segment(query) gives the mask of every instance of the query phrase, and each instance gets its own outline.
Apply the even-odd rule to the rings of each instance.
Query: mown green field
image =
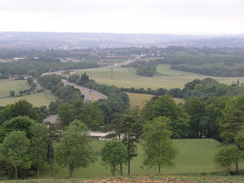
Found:
[[[109,85],[113,85],[118,87],[131,88],[131,87],[138,88],[143,88],[145,89],[150,88],[154,89],[163,88],[169,89],[178,87],[179,88],[183,88],[186,83],[191,81],[195,79],[203,79],[209,77],[216,79],[222,83],[231,84],[237,81],[238,78],[218,77],[214,77],[208,76],[187,72],[175,70],[171,70],[170,65],[162,64],[157,67],[158,75],[153,77],[145,77],[136,75],[136,70],[132,68],[122,67],[113,67],[112,72],[111,71],[111,67],[95,68],[91,69],[75,70],[76,74],[83,74],[85,71],[89,75],[90,79],[94,79],[97,83]],[[242,78],[240,78],[240,82],[242,82]]]
[[[26,80],[22,80],[6,79],[0,79],[0,98],[3,98],[9,96],[9,93],[11,90],[15,91],[16,95],[19,94],[20,89],[21,90],[25,90],[30,88],[30,87]]]
[[[8,104],[12,104],[20,100],[26,99],[24,100],[26,100],[32,104],[34,105],[32,106],[39,107],[45,105],[47,106],[51,103],[49,102],[53,102],[57,100],[57,97],[54,95],[49,91],[45,91],[45,92],[33,94],[32,95],[28,95],[20,97],[16,97],[10,98],[0,99],[0,106],[6,106]]]
[[[212,139],[181,139],[179,140],[174,140],[179,150],[179,154],[175,161],[175,167],[171,169],[162,169],[162,175],[174,175],[205,174],[210,174],[210,172],[223,172],[223,170],[217,170],[213,162],[213,157],[217,150],[217,146],[221,143]],[[95,178],[111,176],[110,171],[103,166],[99,157],[97,161],[86,168],[81,168],[76,170],[73,175],[73,178]],[[149,169],[143,165],[143,150],[140,144],[138,144],[137,147],[138,156],[133,159],[131,163],[131,176],[142,176],[157,175],[157,170],[153,169]],[[59,167],[56,163],[54,166],[53,178],[68,178],[68,168]],[[93,146],[99,156],[99,152],[103,145],[105,141],[94,141]],[[49,170],[47,165],[41,169],[41,177],[45,178],[49,177]],[[127,168],[124,164],[124,175],[127,175]],[[240,164],[240,170],[244,170],[244,164]],[[234,167],[231,169],[234,170]]]

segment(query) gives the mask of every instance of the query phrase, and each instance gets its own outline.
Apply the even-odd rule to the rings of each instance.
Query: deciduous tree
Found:
[[[37,167],[38,179],[40,176],[40,166],[43,165],[47,158],[46,157],[48,149],[48,128],[43,124],[38,123],[31,127],[31,131],[33,135],[31,139],[31,144],[30,151],[31,159],[33,162]]]
[[[30,140],[26,137],[26,133],[22,131],[13,131],[7,136],[6,136],[1,146],[0,151],[1,149],[2,159],[5,161],[15,168],[15,178],[18,179],[18,167],[25,164],[26,167],[29,163],[28,160],[29,158],[27,153],[29,149],[30,144]]]
[[[57,145],[54,150],[55,160],[56,158],[57,163],[65,167],[69,167],[69,178],[71,178],[73,173],[74,169],[81,167],[86,167],[92,162],[95,160],[91,145],[90,146],[91,141],[91,137],[89,135],[88,129],[85,124],[81,122],[78,120],[74,120],[68,127],[61,138],[59,143]]]
[[[115,175],[116,169],[116,168],[118,165],[126,162],[126,158],[127,154],[126,148],[123,143],[120,142],[122,141],[110,140],[112,141],[107,141],[104,145],[103,149],[102,147],[101,155],[103,163],[104,164],[109,167],[113,176]]]
[[[144,162],[144,164],[150,167],[155,167],[155,165],[158,169],[158,173],[160,174],[162,166],[163,167],[171,167],[174,165],[173,160],[177,155],[178,151],[170,137],[171,133],[169,129],[170,120],[169,118],[164,116],[164,117],[158,116],[160,117],[155,118],[151,121],[149,121],[144,125],[142,138],[143,140],[143,147],[145,152],[144,157],[145,157]]]
[[[230,173],[230,169],[231,165],[239,161],[240,159],[240,154],[238,148],[234,145],[225,145],[227,146],[222,146],[218,151],[216,155],[214,157],[214,161],[217,167],[220,168],[224,168],[227,170],[228,176]]]

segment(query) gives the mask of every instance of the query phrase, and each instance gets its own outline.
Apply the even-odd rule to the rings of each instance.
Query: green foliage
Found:
[[[58,97],[60,101],[66,102],[70,101],[81,100],[83,101],[84,97],[80,91],[79,89],[75,88],[73,87],[75,86],[59,86],[57,87],[52,87],[52,93]]]
[[[102,112],[98,106],[98,103],[94,102],[93,103],[87,102],[85,103],[81,101],[74,101],[71,103],[64,103],[58,107],[58,113],[62,126],[68,126],[73,120],[77,119],[81,121],[86,124],[89,129],[94,130],[99,130],[102,125],[103,125],[104,119],[102,113]]]
[[[46,62],[45,60],[27,61],[20,61],[12,63],[13,62],[4,63],[0,63],[0,74],[1,72],[4,76],[21,75],[27,75],[31,70],[36,71],[38,75],[41,75],[46,72],[53,71],[59,71],[61,67],[64,70],[80,69],[98,67],[100,66],[97,63],[84,61],[85,62],[76,62],[78,63],[73,62],[69,62],[63,63],[59,62],[59,59],[53,59],[55,60],[50,59],[46,59]],[[36,73],[32,72],[29,74],[32,75],[32,74],[36,75]]]
[[[156,71],[156,67],[150,66],[139,66],[137,70],[137,74],[143,76],[147,76],[151,77],[155,75]]]
[[[228,176],[230,173],[230,169],[231,165],[239,161],[240,159],[240,154],[238,148],[234,145],[229,145],[221,147],[214,157],[214,161],[217,167],[219,168],[223,168],[227,169]]]
[[[68,127],[61,138],[60,141],[56,146],[54,152],[55,158],[58,164],[59,164],[65,167],[69,167],[69,178],[71,178],[73,173],[73,170],[80,167],[87,167],[91,162],[95,161],[93,153],[92,148],[90,145],[91,138],[89,135],[88,129],[85,124],[81,122],[78,120],[74,120]]]
[[[122,113],[127,109],[129,108],[129,99],[126,93],[123,92],[118,88],[114,86],[112,86],[102,85],[97,83],[93,80],[88,80],[89,78],[85,73],[80,77],[83,77],[84,82],[81,84],[88,88],[93,89],[102,93],[108,96],[108,99],[104,100],[105,99],[100,99],[98,102],[98,106],[103,113],[103,114],[105,117],[105,123],[111,123],[111,122],[113,119],[113,115],[117,113]],[[73,80],[73,78],[70,79],[77,84],[79,84],[79,80]]]
[[[230,100],[225,103],[225,106],[222,112],[221,116],[219,120],[220,124],[220,136],[224,142],[229,143],[234,143],[235,141],[235,139],[234,139],[237,134],[240,129],[241,131],[244,121],[244,107],[243,103],[244,99],[244,95],[240,95],[235,97],[230,98]]]
[[[142,111],[143,116],[144,120],[151,120],[156,117],[163,116],[170,118],[170,122],[169,126],[171,131],[172,131],[172,136],[178,138],[187,136],[187,130],[188,126],[189,118],[188,114],[183,110],[182,106],[176,104],[174,100],[171,96],[167,95],[165,95],[158,97],[154,97],[146,103]]]
[[[244,150],[244,127],[243,129],[244,126],[242,126],[242,127],[238,132],[234,138],[235,138],[235,143],[238,144],[240,149],[243,150]]]
[[[53,74],[49,75],[45,75],[42,77],[38,79],[38,82],[45,88],[49,90],[53,87],[56,86],[63,86],[62,79],[63,78],[59,75]]]
[[[29,149],[30,143],[30,141],[26,136],[25,132],[21,131],[13,131],[7,136],[6,136],[2,144],[0,149],[2,152],[1,151],[2,156],[2,160],[7,162],[9,164],[15,168],[15,176],[17,180],[18,178],[18,168],[19,166],[23,166],[26,168],[31,168],[26,166],[30,165],[29,160],[28,154],[27,153]]]
[[[15,96],[15,91],[11,90],[9,93],[11,98],[12,97]]]
[[[113,124],[112,125],[116,131],[116,135],[120,138],[122,139],[122,143],[126,146],[127,150],[127,155],[128,171],[128,175],[130,175],[130,162],[132,158],[137,156],[135,142],[138,142],[139,138],[141,134],[142,127],[141,126],[141,120],[139,110],[140,109],[136,107],[134,108],[126,111],[126,112],[122,114],[118,114],[115,119]]]
[[[110,169],[113,176],[115,175],[116,169],[116,168],[118,165],[126,162],[126,158],[127,154],[126,148],[122,142],[121,144],[121,141],[112,140],[105,142],[105,143],[101,151],[101,157],[104,165],[108,166]]]
[[[229,53],[219,54],[199,53],[201,54],[188,53],[184,53],[184,51],[181,52],[172,54],[168,54],[165,59],[164,62],[172,65],[170,68],[184,71],[197,73],[206,75],[222,77],[239,77],[243,76],[243,62],[244,64],[243,54],[235,54]]]
[[[37,77],[38,75],[37,71],[34,69],[32,69],[28,71],[28,75],[31,75],[33,77]]]
[[[62,126],[68,126],[76,117],[74,109],[74,105],[73,104],[65,103],[61,105],[58,108],[58,115],[60,120],[62,124]]]
[[[14,117],[7,121],[6,121],[2,124],[2,128],[5,134],[5,136],[9,134],[10,132],[15,131],[23,131],[25,132],[27,137],[30,139],[32,135],[31,128],[36,122],[36,121],[27,116],[17,116],[19,117]]]
[[[88,128],[94,131],[100,130],[100,127],[104,125],[104,118],[102,112],[98,106],[98,103],[94,102],[92,103],[86,102],[82,108],[80,114],[78,114],[78,118],[76,118],[82,121],[82,122],[86,124]]]
[[[25,100],[21,100],[13,104],[7,105],[4,109],[0,111],[0,125],[4,122],[11,119],[11,118],[19,116],[27,116],[32,119],[38,122],[41,122],[42,120],[38,115],[33,106],[33,105]]]
[[[164,116],[164,117],[158,116],[160,117],[155,118],[151,121],[146,122],[146,123],[143,128],[143,133],[142,137],[143,141],[143,145],[145,152],[145,156],[144,165],[149,165],[147,166],[152,167],[156,166],[158,168],[158,172],[160,175],[160,169],[163,167],[171,167],[174,165],[172,160],[176,158],[178,151],[170,137],[171,133],[169,129],[170,120],[169,118]]]
[[[33,163],[35,165],[38,167],[38,179],[39,177],[39,167],[44,164],[47,158],[46,157],[48,149],[48,133],[49,131],[47,127],[43,124],[42,124],[39,123],[32,126],[31,127],[31,133],[34,135],[31,137],[30,152],[30,156]]]
[[[36,82],[35,84],[33,78],[29,77],[27,80],[27,83],[33,88],[37,87],[36,86]]]
[[[242,94],[244,93],[244,89],[243,87],[236,84],[228,85],[220,83],[216,80],[211,78],[206,78],[202,80],[196,79],[195,79],[192,81],[185,84],[185,86],[181,92],[181,93],[184,98],[188,98],[195,97],[193,96],[204,98],[202,97],[217,96],[231,96],[235,95]]]

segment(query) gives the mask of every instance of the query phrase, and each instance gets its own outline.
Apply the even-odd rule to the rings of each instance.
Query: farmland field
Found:
[[[150,100],[153,96],[153,95],[146,94],[132,93],[126,92],[126,93],[128,96],[130,100],[130,106],[132,107],[139,106],[137,107],[142,108],[144,106],[146,101]],[[174,99],[176,103],[178,103],[182,102],[183,104],[184,100],[183,99],[175,98]]]
[[[0,99],[0,106],[5,106],[5,105],[14,103],[20,100],[26,99],[24,100],[26,100],[32,104],[34,105],[32,106],[39,107],[45,105],[47,106],[52,102],[57,100],[56,96],[51,93],[50,91],[45,91],[47,92],[38,93],[30,95],[28,95],[20,97],[8,98],[4,99]]]
[[[212,139],[180,139],[174,140],[179,150],[179,154],[175,161],[176,166],[172,169],[162,168],[162,175],[167,175],[172,174],[176,175],[177,174],[203,174],[213,172],[223,172],[222,168],[221,170],[217,169],[213,163],[213,157],[217,150],[217,146],[221,143]],[[76,178],[94,178],[111,176],[110,171],[101,165],[101,161],[99,156],[97,161],[86,168],[81,168],[74,172],[73,177]],[[131,163],[131,176],[142,176],[157,175],[157,170],[153,169],[149,169],[143,166],[143,152],[142,148],[140,144],[138,144],[137,147],[138,156],[133,159]],[[68,168],[63,168],[55,164],[54,167],[54,172],[53,174],[54,178],[68,178]],[[93,143],[94,151],[95,149],[98,155],[99,151],[103,145],[105,141],[94,141]],[[49,175],[49,170],[47,165],[41,169],[41,177],[46,179]],[[124,175],[127,175],[127,168],[124,164]],[[244,169],[243,162],[240,166],[240,170]],[[231,168],[234,170],[234,167]]]
[[[101,84],[112,85],[119,87],[130,88],[132,87],[137,88],[142,88],[146,89],[148,88],[155,89],[162,88],[169,89],[178,87],[179,88],[183,88],[186,83],[191,81],[195,79],[203,79],[209,77],[213,78],[219,81],[220,83],[231,84],[239,79],[240,79],[240,83],[244,81],[244,78],[224,77],[214,77],[208,76],[187,72],[175,70],[170,69],[170,65],[162,64],[157,67],[158,75],[153,77],[145,77],[136,75],[136,70],[132,68],[128,67],[113,67],[112,72],[111,71],[111,67],[95,68],[91,69],[75,70],[76,74],[83,74],[85,71],[90,78],[90,79],[94,79],[97,83]]]
[[[25,90],[30,88],[30,87],[27,82],[26,80],[22,80],[6,79],[0,79],[0,98],[3,98],[9,96],[9,91],[13,90],[17,94],[19,94],[20,89],[21,90]]]

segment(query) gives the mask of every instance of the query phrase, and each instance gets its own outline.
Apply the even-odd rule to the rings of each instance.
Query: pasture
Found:
[[[44,91],[46,92],[36,93],[31,95],[27,95],[20,97],[16,97],[10,98],[0,99],[0,106],[5,106],[9,104],[12,104],[20,100],[26,99],[29,103],[33,104],[34,107],[39,107],[45,105],[47,106],[51,103],[49,102],[53,102],[57,100],[57,97],[50,92],[52,91]]]
[[[112,67],[114,68],[109,67],[95,68],[89,69],[75,70],[76,74],[82,74],[86,72],[90,79],[94,79],[98,83],[100,84],[113,85],[120,88],[122,87],[127,88],[135,87],[133,88],[142,88],[146,89],[149,88],[154,89],[163,88],[167,89],[176,88],[183,88],[186,83],[191,81],[195,79],[202,79],[210,77],[219,81],[220,83],[231,84],[239,79],[240,79],[240,83],[244,81],[244,78],[226,77],[214,77],[203,75],[187,72],[175,70],[170,69],[170,65],[164,64],[160,64],[157,68],[158,74],[153,77],[145,77],[136,75],[136,69],[129,67]]]
[[[213,162],[213,156],[217,151],[217,147],[221,144],[217,141],[212,139],[174,139],[174,143],[175,143],[179,150],[179,154],[175,161],[175,165],[172,169],[164,168],[162,170],[162,176],[171,175],[198,175],[211,173],[222,172],[226,170],[216,168]],[[101,165],[101,160],[99,156],[101,149],[105,141],[93,141],[93,147],[96,152],[98,156],[98,160],[86,168],[80,168],[75,171],[72,178],[93,178],[106,177],[111,176],[110,171],[105,166]],[[148,168],[143,165],[143,150],[141,144],[137,144],[137,150],[138,156],[131,160],[131,176],[153,176],[157,175],[157,170]],[[54,163],[53,170],[53,177],[61,179],[68,177],[68,168],[63,168]],[[41,177],[45,178],[49,177],[49,168],[46,164],[41,171]],[[125,177],[127,174],[127,167],[125,164],[123,170]],[[244,168],[243,164],[240,164],[240,170],[243,170]],[[234,170],[234,165],[231,169]]]
[[[15,91],[16,95],[19,94],[20,89],[21,90],[25,90],[30,88],[30,87],[26,80],[22,80],[8,79],[0,79],[0,98],[3,98],[9,96],[9,91],[11,91],[11,90]]]
[[[146,101],[150,100],[153,96],[153,95],[144,94],[132,93],[126,92],[126,93],[128,96],[130,100],[130,106],[133,107],[137,106],[141,109],[145,104]]]
[[[150,100],[153,96],[153,95],[146,94],[132,93],[126,92],[126,93],[128,96],[130,100],[130,106],[133,107],[137,106],[141,109],[145,105],[146,101]],[[174,98],[174,99],[176,103],[180,103],[180,102],[184,103],[184,99],[176,98]]]

